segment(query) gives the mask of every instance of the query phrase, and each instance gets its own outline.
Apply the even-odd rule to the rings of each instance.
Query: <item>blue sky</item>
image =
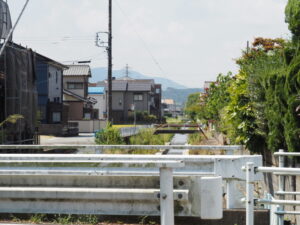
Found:
[[[233,59],[240,57],[241,49],[245,48],[247,40],[252,41],[254,37],[279,37],[288,38],[290,34],[284,21],[284,10],[287,0],[113,0],[113,38],[114,69],[121,69],[128,63],[131,68],[144,74],[168,78],[189,87],[202,87],[205,80],[214,80],[219,73],[235,72],[238,71]],[[14,35],[14,40],[56,60],[67,63],[76,60],[85,60],[92,59],[91,67],[105,67],[107,64],[105,50],[94,45],[94,38],[96,31],[107,31],[107,0],[30,0],[29,5]],[[25,0],[8,0],[13,20],[15,20]]]

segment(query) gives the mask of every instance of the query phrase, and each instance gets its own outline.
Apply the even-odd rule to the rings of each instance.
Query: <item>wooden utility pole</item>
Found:
[[[109,19],[108,30],[109,28],[108,35],[108,112],[107,110],[108,116],[108,120],[111,124],[113,123],[112,112],[112,0],[109,0]]]

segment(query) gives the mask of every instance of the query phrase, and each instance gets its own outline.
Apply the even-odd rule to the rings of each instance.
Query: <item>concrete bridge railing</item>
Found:
[[[79,146],[75,145],[67,146],[10,146],[0,145],[0,149],[10,150],[21,149],[41,149],[45,150],[54,149],[78,149],[91,154],[0,154],[0,213],[33,213],[78,214],[119,215],[161,215],[162,224],[173,224],[173,213],[177,216],[200,217],[204,219],[221,219],[223,214],[223,194],[227,193],[227,209],[241,208],[241,203],[236,182],[245,181],[246,177],[244,172],[240,168],[248,162],[252,162],[256,165],[262,165],[262,156],[236,155],[117,155],[93,154],[96,152],[101,153],[103,149],[111,149],[115,148],[126,149],[156,149],[185,148],[196,149],[227,150],[231,153],[242,149],[241,146],[117,146]],[[262,180],[261,176],[254,176],[254,180]]]

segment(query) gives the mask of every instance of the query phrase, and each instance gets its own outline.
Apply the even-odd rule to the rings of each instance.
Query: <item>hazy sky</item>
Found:
[[[214,80],[219,72],[225,73],[237,70],[233,59],[240,57],[241,49],[245,48],[247,40],[252,41],[255,36],[288,38],[290,34],[284,21],[284,10],[287,0],[113,0],[113,57],[114,69],[122,69],[128,63],[132,69],[147,75],[166,77],[189,87],[202,87],[205,80]],[[91,67],[106,67],[107,63],[106,54],[103,49],[95,46],[95,32],[100,31],[107,31],[107,0],[30,0],[28,7],[14,34],[14,40],[58,61],[69,63],[75,60],[85,60],[92,59]],[[8,0],[13,20],[15,20],[23,5],[26,0]]]

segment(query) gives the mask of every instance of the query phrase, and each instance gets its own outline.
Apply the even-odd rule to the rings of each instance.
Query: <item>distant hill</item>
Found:
[[[166,78],[158,77],[153,77],[141,74],[141,73],[134,71],[130,71],[130,72],[129,76],[135,79],[154,79],[156,83],[162,84],[163,91],[170,87],[171,88],[181,89],[185,89],[186,87],[171,80]],[[92,71],[92,77],[90,80],[90,82],[95,82],[102,81],[106,79],[107,79],[107,69],[105,68],[93,68]],[[125,76],[124,71],[125,70],[114,70],[113,73],[113,77],[119,78]]]
[[[164,99],[174,99],[176,103],[180,104],[184,104],[187,100],[188,96],[193,93],[200,92],[201,92],[204,90],[200,88],[189,88],[181,89],[171,88],[167,88],[167,90],[163,91],[162,94]]]

